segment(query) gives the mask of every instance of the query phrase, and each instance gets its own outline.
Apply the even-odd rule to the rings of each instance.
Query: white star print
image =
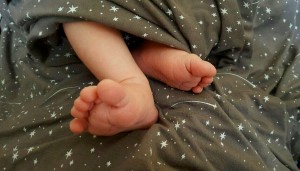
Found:
[[[268,24],[269,20],[271,23],[269,29],[269,37],[266,38],[262,31],[269,28],[258,29],[257,32],[253,33],[254,39],[245,39],[245,45],[251,46],[244,48],[252,50],[252,43],[255,48],[256,42],[261,42],[264,47],[268,48],[271,44],[279,44],[282,42],[283,47],[288,47],[299,40],[299,33],[292,29],[300,29],[295,16],[294,20],[288,16],[276,17],[277,13],[284,14],[295,14],[295,6],[292,12],[291,11],[274,8],[271,5],[278,7],[283,3],[289,3],[288,7],[293,3],[300,0],[289,1],[287,0],[283,1],[277,0],[273,3],[268,3],[262,0],[257,4],[258,0],[251,1],[240,1],[238,2],[242,12],[233,10],[228,6],[224,2],[225,0],[221,0],[217,2],[200,0],[203,3],[209,3],[205,5],[208,9],[214,12],[208,12],[208,19],[203,16],[195,17],[197,18],[191,27],[182,21],[189,19],[188,13],[180,13],[182,8],[177,8],[169,4],[165,5],[162,1],[159,11],[173,24],[178,24],[179,26],[184,25],[185,28],[189,27],[190,31],[194,31],[193,34],[202,36],[206,34],[201,31],[202,26],[210,25],[211,23],[215,24],[216,29],[219,23],[223,24],[223,32],[226,33],[225,38],[217,42],[214,46],[219,47],[219,42],[227,47],[231,47],[230,40],[235,40],[236,35],[233,34],[241,31],[238,29],[243,29],[243,24],[247,25],[248,21],[252,19],[263,26]],[[104,17],[100,19],[110,20],[108,22],[117,24],[118,22],[122,22],[133,25],[140,25],[143,31],[135,33],[140,37],[144,36],[150,39],[159,39],[159,34],[162,37],[166,36],[170,34],[151,21],[147,22],[147,16],[142,15],[144,13],[138,9],[134,9],[130,8],[131,12],[127,13],[131,16],[128,19],[121,15],[121,12],[125,12],[120,6],[116,5],[114,6],[101,0],[94,7],[93,5],[84,7],[76,3],[78,2],[67,1],[56,4],[53,11],[60,15],[63,15],[68,13],[74,17],[79,17],[84,20],[87,19],[92,19],[93,16]],[[130,141],[127,145],[129,153],[124,155],[119,157],[126,161],[126,160],[130,160],[131,157],[136,159],[142,157],[145,159],[157,155],[155,144],[162,147],[159,151],[166,151],[177,147],[185,145],[190,149],[193,145],[189,143],[193,140],[190,139],[197,139],[199,135],[192,133],[188,134],[184,137],[181,137],[183,142],[178,144],[176,137],[172,139],[168,134],[173,135],[178,129],[178,133],[181,131],[188,131],[189,124],[193,124],[193,119],[189,116],[178,117],[174,116],[169,111],[168,117],[171,117],[171,127],[167,127],[170,129],[160,131],[160,129],[156,129],[156,131],[152,132],[155,137],[152,139],[148,139],[151,141],[147,148],[140,148],[144,145],[139,143],[133,144],[137,141]],[[249,141],[251,145],[255,145],[255,138],[260,138],[259,133],[258,135],[253,131],[251,121],[241,118],[231,125],[234,125],[233,130],[227,130],[222,127],[227,123],[218,124],[218,115],[212,115],[204,118],[200,123],[209,130],[209,136],[218,141],[217,145],[213,143],[209,144],[213,149],[215,145],[227,146],[233,140],[236,146],[242,146],[236,150],[245,149],[245,154],[252,151],[259,155],[260,153],[252,149],[246,144],[244,144],[242,138],[231,139],[230,135],[232,131],[236,131],[242,135],[245,133],[253,136]],[[61,150],[62,154],[60,156],[63,160],[59,160],[54,163],[52,170],[59,170],[61,165],[62,170],[67,170],[69,165],[73,165],[75,171],[77,166],[82,167],[87,167],[93,165],[101,170],[112,168],[116,163],[114,159],[101,153],[100,148],[105,148],[106,143],[99,138],[89,136],[88,139],[94,139],[97,144],[86,146],[82,149],[84,154],[85,152],[91,160],[85,161],[81,161],[74,158],[80,152],[76,149],[72,150],[70,146],[66,146]],[[42,120],[46,121],[49,120],[58,119],[58,129],[62,128],[66,128],[63,118],[58,118],[67,111],[66,107],[62,108],[63,107],[57,108],[61,105],[58,101],[50,100],[42,106],[47,114],[41,117],[32,117],[32,123],[29,119],[28,123],[23,125],[33,124],[38,127],[33,129],[22,126],[20,128],[21,133],[25,134],[25,139],[32,140],[43,138],[43,136],[48,136],[48,138],[55,138],[59,131],[46,125],[40,124]],[[15,164],[18,162],[25,162],[32,167],[48,163],[34,154],[40,147],[36,146],[33,144],[22,145],[22,140],[17,138],[9,140],[3,147],[3,157],[8,157],[8,164],[4,163],[2,170],[6,170],[10,168],[9,164]],[[233,104],[243,105],[243,99],[236,91],[242,88],[248,88],[248,82],[243,83],[243,80],[230,82],[233,83],[232,87],[236,86],[236,89],[232,88],[230,92],[226,86],[222,87],[222,95],[217,94],[218,91],[214,91],[209,96],[218,100],[218,108],[226,107],[232,101]],[[259,67],[265,66],[266,71],[261,73],[256,83],[261,84],[262,88],[266,88],[264,83],[272,82],[273,78],[277,77],[278,67],[274,65],[273,71],[269,70],[263,63],[252,62],[254,63],[249,62],[249,67],[248,65],[241,66],[247,73],[248,69],[255,71],[257,66],[255,65],[259,64]],[[272,95],[261,93],[257,92],[249,99],[253,101],[252,109],[255,110],[262,114],[268,112],[268,102],[274,100]],[[292,63],[293,61],[287,61],[289,72],[283,77],[287,76],[284,85],[292,85],[290,91],[286,90],[282,90],[282,93],[286,93],[292,95],[299,92],[297,88],[292,83],[299,82],[296,80],[300,78],[296,64]],[[13,82],[9,79],[4,78],[0,78],[0,92],[7,92],[11,91],[10,84],[16,84],[16,87],[20,87],[18,81],[29,77],[21,72],[23,64],[17,61],[13,63],[17,66],[20,71],[15,75],[10,76],[16,76],[16,78],[12,78]],[[76,74],[79,70],[71,66],[65,68],[61,65],[58,70],[53,70],[59,75],[47,81],[45,87],[47,91],[54,89],[55,91],[55,86],[59,84],[60,79],[59,78],[69,74],[73,77],[72,73]],[[30,101],[32,98],[38,101],[38,96],[42,97],[44,91],[40,85],[36,82],[36,90],[31,87],[24,92],[17,91],[17,95],[24,96],[26,101]],[[279,130],[275,126],[273,131],[270,133],[271,129],[267,131],[269,137],[263,140],[265,144],[278,142],[278,148],[285,148],[283,140],[275,134]],[[23,117],[27,116],[32,112],[30,108],[26,108],[26,104],[22,102],[21,109],[22,111],[12,117],[15,121],[16,125],[12,125],[12,129],[18,127],[22,121]],[[171,156],[180,162],[191,162],[192,158],[197,159],[197,154],[191,154],[185,151],[179,150],[176,156]],[[64,56],[68,49],[59,49],[60,51],[53,51],[53,59],[49,57],[53,62],[63,56],[62,60],[69,59],[65,57],[74,57],[75,54],[71,51]],[[279,56],[281,53],[281,49],[274,49],[274,51],[258,51],[257,54],[262,56],[266,60],[275,55]],[[187,43],[194,52],[199,54],[201,51],[201,45],[196,41],[192,41]],[[248,58],[244,54],[238,55],[235,49],[232,49],[232,53],[229,52],[232,57],[237,57],[236,63],[241,59],[241,61]],[[53,29],[49,26],[49,30],[44,30],[47,28],[40,28],[40,30],[36,30],[36,35],[44,36]],[[97,83],[90,82],[88,80],[78,83],[78,90],[83,87],[89,85],[94,85]],[[164,167],[167,163],[163,160],[152,161],[155,167]],[[25,44],[20,40],[25,40],[21,37],[16,37],[13,46],[17,49],[19,45]],[[73,92],[62,93],[63,96],[69,100],[76,98]],[[6,31],[15,32],[14,27],[9,27],[10,23],[7,23],[6,27],[2,26],[2,32]],[[171,94],[167,96],[163,95],[169,91],[165,91],[162,95],[168,99],[164,100],[176,100],[177,95]],[[278,33],[281,33],[288,36],[290,31],[297,34],[293,37],[286,37],[286,39],[282,39]],[[238,21],[233,19],[228,15],[243,15],[245,18]],[[298,125],[297,114],[293,116],[289,116],[288,120]],[[23,18],[25,23],[29,16],[36,17],[36,15],[29,10]],[[37,2],[44,2],[41,0],[36,0],[31,7],[37,9],[41,8]],[[0,94],[0,102],[11,99],[4,94]],[[199,108],[202,110],[211,109],[199,104]],[[14,113],[14,109],[12,110],[7,110],[7,115]],[[173,34],[180,34],[178,29],[171,29],[170,33],[176,30],[178,31]],[[212,44],[214,43],[214,39],[212,38],[206,39]],[[225,21],[221,16],[226,16],[230,22]],[[277,23],[284,27],[275,27],[278,25],[272,25],[272,23]],[[193,105],[189,105],[190,112],[193,112]],[[48,70],[44,72],[51,77],[52,70],[48,74]],[[88,12],[89,9],[91,12],[84,14],[83,7]],[[0,117],[0,122],[5,122],[6,118],[5,116],[2,120]],[[85,136],[77,136],[82,140],[86,138]],[[276,164],[270,168],[274,167],[277,169],[276,161],[272,161]],[[223,149],[229,153],[228,148],[224,147]],[[228,96],[228,92],[234,94],[233,96]],[[124,0],[129,4],[132,2],[129,0]],[[20,152],[16,146],[16,145],[20,146]],[[255,76],[250,79],[252,80],[256,80]],[[182,22],[174,21],[175,18]],[[156,90],[162,92],[162,88]],[[7,67],[1,68],[0,66],[0,71]],[[33,73],[36,68],[32,68]],[[281,83],[279,79],[276,83]],[[208,98],[207,98],[208,102],[212,101]],[[277,101],[274,101],[275,105],[277,105]],[[216,104],[211,107],[216,108]],[[262,166],[260,161],[258,166]],[[141,17],[136,14],[141,14],[142,17]],[[209,159],[203,159],[208,162]],[[240,161],[244,161],[243,157]],[[100,161],[96,163],[96,165],[94,161]],[[220,49],[223,47],[220,44]],[[57,59],[54,55],[57,54]],[[40,106],[35,105],[35,108]],[[300,113],[300,108],[297,112]],[[186,118],[186,121],[181,119]],[[280,124],[280,121],[275,122]],[[9,105],[4,104],[5,107]],[[12,148],[15,147],[13,152]],[[26,154],[30,155],[29,158]],[[107,17],[108,13],[110,16]],[[291,29],[287,28],[290,26]],[[142,2],[142,0],[137,0]],[[12,22],[11,25],[15,23]],[[231,23],[227,25],[226,23]],[[130,41],[134,39],[133,37]]]
[[[265,74],[264,75],[264,79],[267,80],[269,79],[269,75]]]
[[[185,159],[186,158],[185,154],[182,154],[181,156],[181,160]]]
[[[13,151],[18,151],[18,147],[16,145],[13,149]]]
[[[171,15],[173,14],[171,10],[169,8],[166,13],[170,16]]]
[[[159,144],[161,144],[161,149],[163,148],[167,148],[165,147],[169,144],[167,144],[167,140],[166,140],[164,141],[163,141]]]
[[[269,101],[271,99],[267,96],[265,96],[264,99],[265,102]]]
[[[266,13],[271,14],[271,9],[267,7],[266,9]]]
[[[110,11],[117,12],[119,8],[118,8],[114,6],[112,6],[110,10]]]
[[[246,8],[249,8],[250,4],[248,2],[246,3],[245,1],[243,6]]]
[[[58,9],[58,13],[59,12],[63,11],[64,7],[59,7]]]
[[[119,18],[115,17],[114,16],[113,21],[118,21]]]
[[[33,99],[33,93],[31,91],[30,98]]]
[[[179,129],[180,127],[180,125],[177,120],[177,123],[175,125],[175,130]]]
[[[38,161],[37,159],[38,158],[34,159],[33,164],[34,162],[34,166],[37,165]]]
[[[224,15],[229,13],[227,12],[228,10],[226,8],[222,8],[224,9],[221,9],[221,13]]]
[[[31,147],[27,149],[27,154],[28,154],[34,150],[34,147]]]
[[[70,151],[66,151],[68,152],[65,154],[67,160],[70,156],[71,158],[72,153],[72,149],[68,150]]]
[[[72,13],[77,12],[77,10],[78,6],[74,7],[73,4],[70,8],[69,6],[69,11],[66,13]]]
[[[225,140],[226,135],[224,131],[223,133],[220,134],[221,142],[224,138]]]
[[[18,159],[18,155],[19,157],[18,152],[17,150],[16,154],[15,152],[12,157],[13,161],[13,162]]]
[[[144,32],[143,37],[147,37],[148,35],[149,34],[145,33]]]
[[[239,131],[242,131],[244,128],[242,124],[242,123],[239,125],[238,126]]]
[[[132,18],[139,20],[141,19],[141,17],[137,15],[136,15]]]
[[[36,131],[35,130],[31,132],[30,135],[31,138],[35,135]]]
[[[210,123],[209,119],[208,121],[205,122],[207,123],[205,123],[207,127]]]
[[[51,114],[51,118],[56,118],[56,114],[55,111]]]
[[[70,53],[66,53],[64,56],[68,58],[73,55]]]
[[[226,31],[229,33],[230,32],[232,32],[232,27],[226,27]]]

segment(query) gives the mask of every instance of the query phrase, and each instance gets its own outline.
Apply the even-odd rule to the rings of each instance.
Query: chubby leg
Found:
[[[131,130],[147,128],[156,122],[157,118],[157,112],[155,108],[153,108],[153,98],[147,82],[143,83],[138,80],[130,79],[132,80],[126,80],[120,83],[111,80],[107,79],[102,81],[96,86],[87,87],[82,90],[79,97],[75,100],[73,108],[70,110],[75,119],[70,124],[71,131],[75,133],[80,133],[86,130],[92,134],[107,136],[117,134],[117,133]]]
[[[143,45],[139,48],[133,51],[132,53],[137,63],[141,69],[144,73],[167,84],[172,87],[187,91],[191,90],[195,93],[200,93],[203,89],[205,87],[211,84],[216,73],[216,70],[214,66],[208,62],[203,60],[195,54],[191,54],[181,50],[176,49],[160,44],[148,41],[145,41]]]
[[[75,133],[79,133],[86,131],[96,135],[113,135],[120,132],[144,128],[148,127],[156,121],[158,113],[155,107],[149,83],[146,77],[135,62],[122,37],[119,31],[97,23],[89,22],[76,22],[74,23],[68,23],[64,24],[64,29],[69,41],[79,57],[96,77],[102,81],[96,86],[87,87],[81,91],[80,95],[75,101],[71,113],[74,117],[70,124],[70,129]]]

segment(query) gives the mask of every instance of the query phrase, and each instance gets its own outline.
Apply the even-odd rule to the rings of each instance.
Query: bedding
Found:
[[[84,2],[79,0],[66,1],[58,0],[0,0],[1,21],[0,66],[0,170],[281,170],[298,170],[297,163],[300,159],[300,13],[300,0],[275,1],[271,0],[148,0],[92,0]],[[213,83],[200,94],[195,94],[171,88],[158,81],[149,78],[156,104],[159,111],[159,120],[150,129],[127,132],[109,137],[101,137],[88,134],[74,135],[67,128],[71,118],[69,111],[81,88],[99,83],[77,57],[68,42],[62,30],[61,23],[84,20],[102,23],[121,30],[124,34],[124,38],[131,48],[138,48],[139,43],[146,39],[161,43],[193,53],[214,64],[218,71]]]

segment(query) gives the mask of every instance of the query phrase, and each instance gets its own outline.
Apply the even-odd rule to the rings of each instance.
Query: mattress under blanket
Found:
[[[1,23],[0,54],[0,170],[252,170],[298,170],[297,163],[300,158],[300,29],[300,0],[283,1],[265,0],[111,0],[68,1],[58,0],[0,0]],[[214,64],[218,71],[213,83],[200,94],[195,94],[174,89],[156,80],[149,79],[159,114],[159,121],[148,129],[128,132],[109,137],[94,136],[89,134],[73,135],[69,130],[68,126],[71,119],[70,110],[75,99],[83,87],[99,83],[78,58],[68,42],[61,27],[62,23],[75,21],[95,21],[119,29],[124,33],[124,38],[131,48],[137,48],[140,42],[145,39],[157,42],[193,53]]]

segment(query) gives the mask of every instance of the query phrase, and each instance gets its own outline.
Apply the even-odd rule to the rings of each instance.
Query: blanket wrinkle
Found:
[[[92,0],[85,2],[78,0],[67,1],[55,0],[0,0],[0,153],[0,170],[71,170],[221,170],[289,170],[298,171],[296,161],[300,159],[300,81],[300,60],[299,51],[300,45],[299,0],[285,1],[261,0],[128,0]],[[217,68],[218,72],[212,85],[208,87],[200,94],[181,91],[171,88],[160,82],[149,78],[160,120],[149,129],[122,133],[111,137],[99,137],[85,133],[80,135],[74,135],[69,131],[70,109],[81,88],[95,84],[99,82],[80,61],[64,35],[61,23],[77,21],[92,21],[101,23],[120,30],[124,33],[124,39],[128,45],[135,47],[139,43],[146,39],[197,54],[203,59],[213,63]]]

